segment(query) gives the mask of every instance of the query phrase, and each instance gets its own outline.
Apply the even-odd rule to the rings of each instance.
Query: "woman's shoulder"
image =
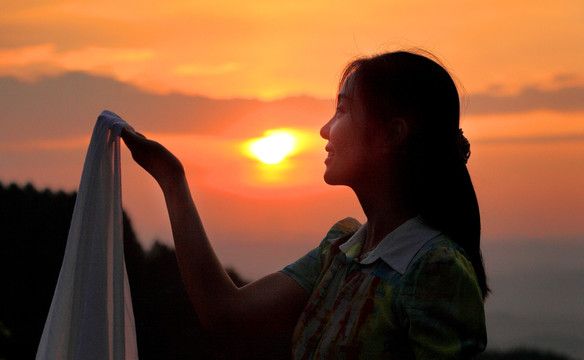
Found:
[[[351,217],[347,217],[343,219],[336,222],[328,231],[324,239],[322,239],[332,244],[336,243],[338,240],[350,235],[354,234],[362,225],[357,219]]]
[[[351,236],[357,232],[362,225],[359,221],[352,217],[348,217],[338,221],[329,229],[319,245],[320,250],[324,250],[332,247],[337,248],[343,243],[348,240]]]
[[[362,225],[359,221],[352,217],[348,217],[336,222],[328,231],[317,248],[320,255],[326,258],[332,258],[340,251],[339,246],[346,242],[349,239],[357,232]]]

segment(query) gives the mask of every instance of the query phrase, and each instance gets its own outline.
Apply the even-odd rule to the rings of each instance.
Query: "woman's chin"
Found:
[[[326,184],[331,185],[342,185],[342,183],[337,176],[328,170],[324,172],[323,178]]]
[[[331,183],[331,179],[329,175],[328,175],[326,171],[325,172],[323,176],[324,182],[329,185],[333,185],[335,184]]]

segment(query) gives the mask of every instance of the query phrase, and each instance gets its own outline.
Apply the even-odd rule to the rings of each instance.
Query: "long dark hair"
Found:
[[[443,232],[462,248],[473,265],[483,297],[489,293],[480,247],[481,226],[479,208],[475,192],[466,164],[466,158],[460,152],[460,105],[457,87],[449,73],[427,54],[422,55],[412,52],[398,51],[352,61],[346,68],[341,78],[341,85],[352,75],[368,116],[380,120],[387,120],[397,117],[405,118],[409,127],[408,137],[403,148],[402,164],[405,171],[403,182],[408,209],[420,215],[427,224]]]

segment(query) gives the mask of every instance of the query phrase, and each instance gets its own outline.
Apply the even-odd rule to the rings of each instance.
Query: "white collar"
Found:
[[[403,275],[413,258],[426,242],[440,234],[441,232],[424,224],[419,217],[415,217],[406,221],[384,237],[376,247],[366,255],[364,259],[358,262],[365,265],[371,264],[380,258],[398,272]],[[363,244],[366,237],[366,223],[359,228],[359,229],[352,237],[338,248],[346,254],[359,243]]]

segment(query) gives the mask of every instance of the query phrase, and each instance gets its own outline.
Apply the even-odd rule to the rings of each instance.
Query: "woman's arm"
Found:
[[[154,177],[163,191],[170,219],[179,267],[186,289],[204,327],[214,332],[237,334],[258,334],[290,331],[294,326],[308,298],[309,294],[288,276],[282,273],[274,273],[241,288],[235,286],[218,259],[208,239],[190,192],[183,167],[179,160],[159,143],[147,139],[143,136],[123,129],[122,138],[130,150],[135,161]]]

